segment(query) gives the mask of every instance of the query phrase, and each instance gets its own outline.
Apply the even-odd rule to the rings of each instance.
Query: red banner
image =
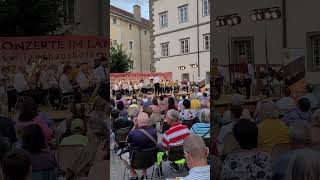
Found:
[[[151,77],[159,76],[161,80],[172,80],[172,72],[168,72],[158,73],[154,72],[156,73],[111,73],[111,82],[124,80],[125,81],[132,81],[130,82],[140,81],[141,79],[145,80],[150,78]]]
[[[83,60],[89,61],[102,56],[106,57],[110,47],[109,40],[107,37],[92,36],[36,36],[34,37],[0,37],[0,64],[8,66],[13,65],[20,63],[34,62],[40,59],[45,59],[51,62],[56,62],[58,63],[67,61],[71,62],[75,62]]]

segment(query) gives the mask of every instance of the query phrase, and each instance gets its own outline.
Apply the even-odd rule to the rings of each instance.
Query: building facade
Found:
[[[104,15],[109,14],[109,8],[106,8],[108,4],[107,1],[103,0],[63,0],[63,4],[62,9],[64,16],[63,20],[64,26],[60,29],[58,33],[67,32],[67,34],[78,35],[88,35],[109,36],[109,30],[107,30],[106,24],[109,24],[109,19]]]
[[[110,7],[110,35],[112,44],[121,44],[131,58],[132,62],[133,62],[132,67],[132,71],[137,72],[150,72],[151,66],[150,41],[150,26],[149,21],[141,17],[141,11],[140,6],[136,5],[133,8],[133,13],[128,12],[113,6]]]
[[[197,81],[206,79],[207,84],[209,84],[210,72],[210,11],[209,0],[150,0],[150,19],[152,22],[152,45],[151,43],[154,67],[157,72],[173,72],[173,80],[183,80],[187,79],[191,81]]]
[[[274,0],[266,1],[244,0],[246,1],[228,0],[215,0],[213,6],[212,18],[213,22],[211,25],[212,47],[213,51],[211,53],[212,57],[218,58],[220,63],[224,65],[228,65],[229,61],[233,64],[239,63],[239,59],[244,57],[253,64],[266,64],[267,60],[270,64],[287,65],[299,58],[305,58],[305,81],[312,84],[320,84],[320,79],[318,78],[320,74],[320,45],[319,47],[320,24],[315,21],[310,20],[320,15],[320,12],[316,10],[320,2],[316,0],[312,0],[305,3],[298,0],[284,0],[280,1]],[[268,20],[254,21],[251,16],[255,12],[259,9],[273,8],[276,7],[280,10],[279,18],[272,20]],[[240,24],[229,26],[216,26],[215,21],[218,17],[235,14],[241,18]],[[227,48],[230,47],[230,55]]]

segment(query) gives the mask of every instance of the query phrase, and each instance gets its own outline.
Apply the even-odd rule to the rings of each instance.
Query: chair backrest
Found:
[[[132,152],[131,163],[131,167],[137,170],[143,170],[147,169],[155,164],[157,160],[157,147],[153,148],[144,150],[134,151]]]
[[[102,160],[104,161],[95,162],[93,166],[91,168],[88,175],[88,180],[97,180],[102,178],[103,177],[108,177],[110,173],[110,162],[106,161],[108,160]]]
[[[57,170],[55,169],[49,169],[51,170],[39,171],[33,171],[31,176],[32,178],[30,179],[35,180],[57,180]]]
[[[170,147],[168,155],[168,159],[171,161],[175,161],[179,160],[184,159],[184,155],[183,146],[178,146],[174,147]]]
[[[70,168],[75,160],[76,156],[75,155],[79,153],[83,148],[83,146],[81,145],[59,145],[57,150],[56,151],[56,157],[58,164],[59,169],[65,172],[67,172],[68,168]]]
[[[116,130],[115,135],[115,141],[118,143],[126,142],[127,137],[130,131],[131,131],[131,127],[129,126],[130,127],[121,128]]]
[[[194,123],[194,121],[192,120],[183,120],[182,123],[182,125],[185,125],[190,129]]]
[[[239,144],[236,140],[232,132],[230,133],[228,133],[224,139],[224,143],[222,156],[226,156],[232,152],[236,150],[240,149],[240,145]]]
[[[271,153],[271,157],[273,161],[278,159],[280,156],[284,154],[290,150],[290,147],[288,143],[283,143],[281,144],[277,144],[272,147]]]

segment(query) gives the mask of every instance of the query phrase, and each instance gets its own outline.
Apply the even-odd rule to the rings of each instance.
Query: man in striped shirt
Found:
[[[184,139],[190,135],[190,132],[187,126],[181,124],[180,121],[179,116],[179,112],[176,110],[172,109],[168,111],[166,117],[168,125],[170,125],[170,129],[164,132],[162,142],[162,146],[161,148],[165,151],[169,150],[169,148],[178,147],[178,146],[182,146],[183,144]],[[170,167],[176,172],[177,172],[179,168],[178,165],[173,162],[173,163],[170,164]]]

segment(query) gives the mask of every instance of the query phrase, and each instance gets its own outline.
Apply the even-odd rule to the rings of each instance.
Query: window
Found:
[[[145,35],[147,35],[147,30],[144,30]]]
[[[253,38],[251,37],[241,37],[239,38],[233,38],[232,41],[232,59],[234,64],[238,64],[242,62],[240,61],[245,61],[245,63],[249,63],[254,64],[253,59],[254,56],[253,55],[254,50],[253,49]]]
[[[133,25],[129,24],[129,29],[132,30],[132,26]]]
[[[183,54],[189,53],[189,38],[185,38],[187,39],[181,39],[180,42],[180,53]]]
[[[161,55],[162,57],[166,57],[169,56],[169,43],[168,42],[166,43],[162,43],[161,46]]]
[[[129,41],[129,49],[132,50],[133,48],[133,41]]]
[[[202,0],[202,12],[203,16],[208,16],[209,14],[209,0]]]
[[[179,7],[179,21],[180,23],[187,22],[188,20],[188,5],[184,5],[184,6]]]
[[[117,19],[115,18],[113,18],[113,24],[116,24],[117,23]]]
[[[308,51],[309,56],[308,57],[308,71],[319,71],[320,67],[320,33],[316,32],[312,33],[309,33]]]
[[[65,0],[63,1],[64,5],[64,20],[66,24],[74,24],[75,22],[75,0]]]
[[[159,14],[160,20],[160,28],[163,28],[168,26],[168,13],[166,12],[161,13]]]
[[[183,73],[181,79],[183,82],[185,80],[190,81],[189,73]]]
[[[204,45],[204,50],[206,51],[210,50],[210,34],[205,34],[203,35]]]

